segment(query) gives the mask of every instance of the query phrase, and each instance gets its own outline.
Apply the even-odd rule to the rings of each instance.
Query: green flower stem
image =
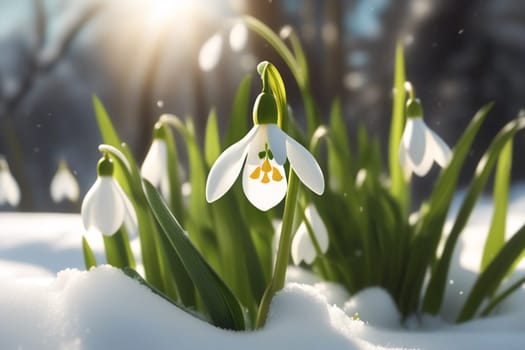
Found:
[[[271,45],[278,53],[289,68],[297,83],[303,100],[307,120],[308,134],[309,138],[312,135],[319,123],[314,102],[310,92],[309,75],[304,52],[295,34],[293,32],[290,38],[294,52],[289,49],[277,34],[273,32],[270,28],[256,18],[249,16],[243,16],[243,19],[249,29],[253,30]]]
[[[107,260],[108,263],[116,267],[122,268],[127,267],[135,268],[135,263],[133,255],[130,246],[129,241],[124,224],[114,235],[110,236],[103,235],[103,239]]]
[[[299,180],[291,168],[289,174],[289,182],[284,211],[281,233],[274,272],[273,276],[262,298],[258,311],[255,328],[258,329],[264,326],[269,310],[270,304],[275,294],[284,287],[286,272],[290,256],[290,252],[292,239],[292,233],[294,217],[299,189]]]
[[[297,82],[302,82],[301,75],[299,71],[297,61],[292,53],[280,38],[267,26],[262,22],[255,18],[251,16],[243,16],[243,19],[247,26],[266,40],[278,53],[289,67]]]
[[[408,81],[407,80],[404,84],[405,89],[406,91],[409,95],[409,100],[415,100],[415,91],[412,84]]]

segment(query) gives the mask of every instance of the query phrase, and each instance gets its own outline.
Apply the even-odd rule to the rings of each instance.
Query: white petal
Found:
[[[81,209],[84,227],[89,231],[92,226],[104,235],[113,235],[123,224],[125,212],[125,207],[118,189],[118,185],[112,177],[106,176],[100,176],[85,196]]]
[[[18,185],[13,177],[10,172],[8,168],[3,169],[5,170],[0,170],[0,206],[7,202],[10,205],[14,207],[18,205],[20,201],[20,191]]]
[[[132,237],[136,237],[138,234],[138,220],[133,206],[131,202],[126,194],[122,188],[116,182],[116,188],[124,205],[125,208],[124,223],[129,235]]]
[[[312,243],[308,234],[306,226],[303,222],[299,227],[297,232],[294,237],[292,243],[291,251],[292,259],[295,265],[299,265],[303,259],[307,264],[311,264],[315,260],[316,254],[315,249]]]
[[[403,146],[408,152],[408,156],[411,160],[413,165],[417,166],[422,163],[426,150],[426,139],[425,134],[426,126],[422,118],[409,118],[406,123],[402,138]]]
[[[200,50],[198,59],[200,68],[204,71],[209,71],[213,69],[217,64],[221,56],[223,43],[223,38],[219,32],[208,39],[202,46]]]
[[[61,165],[63,166],[59,166],[57,171],[51,182],[50,189],[50,193],[52,198],[55,203],[57,203],[65,199],[67,199],[73,202],[77,201],[79,197],[79,186],[77,180],[66,165]]]
[[[265,150],[265,146],[268,142],[267,127],[263,124],[261,125],[255,125],[252,129],[257,127],[257,131],[254,135],[250,141],[246,146],[246,154],[248,155],[246,161],[247,164],[256,165],[260,165],[260,158],[258,157],[258,153]]]
[[[247,151],[249,144],[256,135],[260,127],[256,124],[241,140],[227,148],[217,159],[213,165],[208,175],[206,186],[206,198],[208,202],[212,202],[218,199],[224,195],[234,183],[242,167]]]
[[[317,255],[316,253],[315,247],[310,237],[307,225],[303,222],[299,227],[292,242],[292,257],[294,264],[298,265],[303,259],[307,264],[311,264],[315,259]],[[309,205],[305,210],[305,216],[310,224],[320,249],[323,254],[327,251],[329,244],[328,232],[314,205]]]
[[[239,51],[243,49],[246,45],[248,36],[248,30],[245,24],[242,21],[238,21],[232,28],[230,32],[229,38],[229,42],[231,47],[233,51]]]
[[[399,147],[399,151],[398,152],[400,164],[403,169],[404,175],[406,180],[409,180],[413,171],[413,165],[411,161],[408,157],[408,152],[404,147],[403,143],[401,143]]]
[[[408,118],[403,135],[403,146],[406,150],[407,159],[411,161],[413,172],[419,176],[423,176],[427,174],[431,167],[433,162],[433,158],[431,153],[429,150],[426,134],[427,127],[422,118]]]
[[[287,157],[286,152],[286,144],[285,144],[287,136],[276,124],[266,124],[267,132],[267,137],[269,146],[277,163],[281,165],[285,163]]]
[[[311,155],[309,151],[292,138],[286,135],[286,144],[287,156],[291,166],[301,181],[316,194],[321,195],[324,191],[324,177],[320,167],[315,158]]]
[[[432,154],[434,159],[441,167],[445,167],[449,162],[451,158],[451,151],[448,145],[431,129],[427,128],[426,133],[427,131],[427,141],[429,150]]]
[[[243,171],[242,179],[243,189],[246,196],[251,203],[257,208],[262,211],[267,211],[280,203],[285,196],[287,191],[287,182],[284,168],[273,160],[270,161],[271,166],[277,168],[283,178],[279,181],[271,181],[268,183],[262,183],[260,179],[254,179],[250,178],[250,175],[260,163],[257,152],[250,152]]]
[[[421,177],[426,175],[430,170],[433,164],[434,160],[432,152],[427,142],[426,147],[426,151],[424,157],[422,161],[419,165],[413,165],[413,172],[417,175]]]
[[[305,210],[305,215],[309,222],[312,227],[313,231],[322,253],[326,253],[328,249],[329,245],[329,238],[327,229],[318,212],[314,205],[309,205]]]
[[[166,165],[167,161],[167,149],[165,141],[158,139],[154,139],[141,167],[141,175],[155,186],[158,187],[161,183],[162,179],[166,174],[167,169]]]

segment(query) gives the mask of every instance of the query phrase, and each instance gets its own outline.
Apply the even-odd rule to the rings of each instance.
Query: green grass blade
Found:
[[[173,134],[169,126],[164,124],[161,126],[164,130],[164,139],[166,143],[167,153],[167,160],[169,184],[169,198],[170,208],[177,216],[182,225],[184,224],[186,219],[186,211],[183,200],[182,191],[182,184],[180,176],[181,171],[180,170],[181,165],[179,161],[178,152]]]
[[[97,266],[97,262],[94,254],[85,236],[83,236],[82,239],[82,246],[86,270],[88,270],[92,267],[96,267]]]
[[[208,206],[205,200],[205,193],[206,173],[203,154],[198,144],[196,135],[192,119],[189,116],[186,120],[186,128],[185,139],[188,150],[188,159],[190,170],[189,179],[190,177],[191,189],[192,193],[190,199],[190,215],[193,221],[199,221],[204,226],[211,227],[211,220]]]
[[[348,131],[343,117],[340,100],[336,98],[332,104],[330,116],[330,127],[328,139],[328,148],[329,146],[328,156],[329,184],[333,191],[345,191],[348,186],[354,180],[355,172],[352,165],[352,158],[349,139],[348,141]]]
[[[301,85],[303,81],[300,70],[299,69],[299,65],[291,51],[289,49],[276,33],[275,33],[267,26],[262,22],[255,18],[251,16],[243,16],[243,19],[246,24],[248,28],[252,30],[258,34],[272,46],[278,53],[285,62],[294,76],[297,82]]]
[[[206,126],[204,142],[205,152],[205,156],[206,164],[211,167],[220,154],[221,150],[217,115],[215,108],[212,108],[209,113],[207,122]]]
[[[436,264],[431,277],[424,299],[423,310],[428,313],[435,314],[439,312],[442,303],[447,281],[449,268],[455,246],[460,234],[462,233],[467,223],[471,213],[487,182],[498,157],[506,146],[512,139],[516,132],[525,126],[523,122],[516,120],[509,123],[496,136],[480,161],[476,170],[475,176],[471,182],[448,237],[447,238],[441,257]]]
[[[494,202],[494,211],[491,226],[485,244],[482,258],[480,271],[484,271],[487,266],[504,244],[505,240],[506,224],[508,203],[509,193],[510,175],[512,164],[512,153],[513,143],[511,138],[503,148],[500,154],[496,170],[493,198]]]
[[[464,305],[457,318],[457,322],[464,322],[472,319],[475,315],[479,307],[485,298],[490,297],[497,289],[510,268],[521,255],[525,248],[525,224],[511,237],[483,272],[477,279],[466,300]]]
[[[120,149],[121,141],[112,124],[108,114],[105,108],[100,100],[97,96],[93,96],[93,103],[96,117],[97,121],[104,143],[115,146]]]
[[[409,191],[407,183],[404,177],[404,173],[399,161],[399,157],[398,153],[405,122],[405,107],[406,93],[404,85],[406,79],[405,74],[405,69],[403,45],[401,41],[396,45],[396,55],[394,75],[394,92],[389,142],[389,165],[391,181],[391,193],[400,202],[405,213],[408,213],[409,207]]]
[[[514,283],[498,295],[481,311],[480,316],[485,317],[489,315],[495,307],[496,307],[507,297],[512,293],[522,286],[525,282],[525,276]],[[521,260],[518,257],[517,261]]]
[[[300,73],[304,83],[308,81],[309,77],[308,66],[306,56],[304,50],[296,33],[292,30],[290,34],[290,41],[295,58],[297,62]]]
[[[428,203],[421,208],[431,208],[431,210],[422,210],[421,218],[415,229],[414,238],[409,249],[413,252],[409,258],[399,302],[401,312],[405,316],[417,310],[422,286],[426,272],[433,260],[442,232],[450,204],[456,191],[457,181],[463,164],[471,149],[475,137],[492,106],[492,102],[479,110],[473,118],[454,149],[452,158],[448,166],[443,170],[435,185]]]
[[[233,107],[230,118],[230,123],[225,133],[223,141],[222,149],[224,149],[241,139],[248,131],[248,122],[251,120],[249,107],[250,99],[251,76],[248,75],[243,78],[240,83],[235,96],[233,104]]]
[[[214,271],[187,237],[183,229],[169,210],[157,190],[148,182],[144,180],[144,190],[149,203],[157,221],[162,229],[162,233],[166,236],[170,243],[171,247],[171,253],[178,255],[183,265],[193,282],[214,325],[224,328],[239,330],[245,329],[244,317],[241,305],[234,295],[226,285]]]
[[[261,264],[250,233],[250,229],[245,221],[244,217],[238,215],[241,211],[234,193],[227,193],[224,198],[211,204],[212,211],[214,219],[214,226],[217,237],[219,250],[223,268],[221,275],[243,304],[246,307],[255,315],[257,308],[257,304],[264,292],[266,286],[266,282]]]
[[[160,234],[160,245],[159,250],[163,251],[164,265],[166,266],[166,270],[167,277],[175,291],[176,297],[181,303],[187,307],[197,307],[197,301],[195,293],[195,287],[192,281],[178,255],[174,254],[170,254],[171,250],[171,245],[166,235]],[[172,295],[166,291],[165,294]]]

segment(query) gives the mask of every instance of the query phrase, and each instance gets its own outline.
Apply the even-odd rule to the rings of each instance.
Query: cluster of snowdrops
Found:
[[[525,228],[521,228],[509,241],[504,241],[513,137],[525,124],[525,118],[520,116],[506,125],[495,137],[479,162],[450,231],[444,234],[448,211],[457,189],[458,177],[478,131],[492,106],[487,104],[477,112],[452,151],[442,139],[424,123],[422,104],[405,75],[402,45],[396,48],[392,113],[387,168],[378,141],[360,126],[356,150],[350,148],[348,132],[339,101],[335,98],[329,118],[323,124],[311,94],[307,63],[301,46],[293,30],[287,30],[284,39],[253,17],[244,17],[245,26],[266,40],[280,54],[297,83],[304,103],[306,131],[302,130],[287,105],[285,84],[277,68],[267,61],[257,66],[262,88],[254,103],[249,93],[252,79],[249,75],[241,81],[232,106],[229,125],[220,137],[216,111],[210,111],[202,144],[196,133],[190,116],[182,119],[172,115],[162,115],[154,127],[151,148],[140,167],[125,144],[121,141],[100,101],[94,98],[95,112],[104,143],[98,147],[102,155],[97,167],[98,178],[85,197],[82,206],[82,219],[87,230],[94,229],[103,234],[107,261],[178,307],[219,327],[242,330],[258,328],[264,325],[272,298],[283,286],[290,261],[312,271],[324,279],[341,283],[351,294],[370,286],[380,286],[390,293],[404,319],[415,313],[439,314],[448,280],[447,274],[455,246],[477,201],[494,170],[494,213],[477,279],[458,314],[458,322],[490,314],[507,295],[522,284],[521,280],[510,286],[502,284],[520,258],[525,246]],[[411,213],[410,180],[413,175],[425,176],[435,162],[442,168],[431,195],[415,213]],[[184,140],[188,174],[187,179],[181,171],[176,136]],[[87,268],[98,264],[85,237],[82,244]],[[141,264],[136,262],[128,240],[138,233]],[[6,166],[0,164],[0,172],[5,173]]]

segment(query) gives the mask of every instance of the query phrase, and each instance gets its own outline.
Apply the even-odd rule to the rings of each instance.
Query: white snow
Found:
[[[420,319],[412,318],[403,328],[397,321],[399,316],[390,297],[380,288],[369,288],[351,297],[340,285],[320,281],[315,275],[298,268],[290,266],[286,287],[274,299],[266,327],[260,331],[236,332],[219,329],[180,310],[114,268],[106,265],[84,272],[80,240],[84,231],[78,214],[54,214],[0,213],[0,349],[221,349],[495,349],[523,349],[525,342],[525,289],[520,289],[506,300],[493,316],[457,325],[450,323],[469,291],[479,265],[484,239],[491,216],[490,199],[486,198],[476,210],[455,255],[442,315],[437,317],[424,316]],[[525,189],[522,185],[513,191],[508,219],[508,232],[513,232],[524,223]],[[98,260],[104,261],[101,241],[96,237],[89,237]],[[522,263],[510,280],[515,280],[525,273]],[[352,319],[357,312],[360,320]]]

